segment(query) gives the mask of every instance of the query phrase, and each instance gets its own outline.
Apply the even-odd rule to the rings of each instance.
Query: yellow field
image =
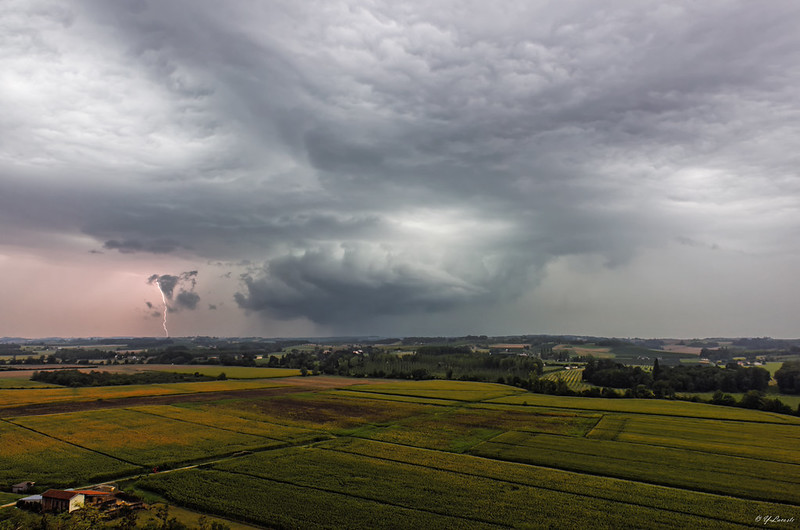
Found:
[[[74,485],[87,481],[94,477],[119,475],[135,471],[136,467],[107,456],[37,433],[5,421],[0,421],[0,483],[9,485],[24,480],[29,480],[51,484]]]
[[[380,394],[390,394],[473,402],[517,394],[526,392],[521,389],[509,386],[491,383],[433,380],[426,380],[422,381],[405,381],[393,383],[377,383],[366,386],[358,385],[350,387],[350,391],[361,391]]]
[[[24,405],[45,403],[76,402],[135,397],[152,396],[251,389],[280,386],[280,384],[269,380],[235,380],[231,381],[217,381],[140,385],[127,385],[104,387],[57,388],[35,389],[0,389],[0,409]]]
[[[27,416],[13,419],[14,423],[50,437],[68,442],[133,464],[150,466],[189,461],[193,459],[271,445],[276,445],[263,437],[220,429],[125,409],[107,409],[101,410],[37,416]]]

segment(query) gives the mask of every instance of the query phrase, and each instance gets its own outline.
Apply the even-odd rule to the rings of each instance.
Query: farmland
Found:
[[[482,528],[507,527],[624,527],[733,528],[758,526],[755,517],[766,513],[800,521],[800,419],[787,415],[680,401],[585,398],[533,394],[511,386],[464,381],[396,381],[326,377],[302,377],[144,386],[140,388],[37,389],[23,388],[1,390],[11,403],[79,407],[33,414],[23,407],[9,408],[0,425],[0,473],[7,485],[24,479],[56,487],[114,478],[129,486],[154,493],[179,506],[264,527],[330,528],[429,527]],[[97,399],[114,400],[115,408],[92,408]],[[170,398],[170,402],[145,402],[140,396]],[[169,472],[149,473],[154,466]]]
[[[582,377],[583,369],[563,369],[561,370],[549,372],[544,378],[556,382],[563,380],[567,385],[569,389],[575,392],[579,392],[591,388],[591,384],[583,382]]]

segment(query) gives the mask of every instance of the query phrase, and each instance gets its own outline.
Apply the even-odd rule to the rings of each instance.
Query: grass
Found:
[[[49,384],[22,378],[0,378],[0,389],[19,389],[42,388],[63,388],[56,385]]]
[[[183,524],[190,528],[199,528],[199,518],[204,514],[194,511],[173,505],[169,505],[168,511],[169,519],[175,518],[178,522]],[[160,525],[161,523],[157,518],[155,512],[157,505],[151,505],[148,510],[139,512],[137,518],[137,527],[144,527],[149,524],[152,525]],[[251,526],[226,519],[207,515],[206,517],[209,524],[216,522],[217,523],[226,525],[232,530],[250,530],[258,527]]]
[[[16,502],[16,500],[24,496],[21,495],[4,492],[0,492],[0,505],[4,505],[9,503]]]

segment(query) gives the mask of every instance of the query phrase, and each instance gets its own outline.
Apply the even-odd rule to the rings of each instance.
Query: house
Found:
[[[27,482],[22,482],[18,484],[14,484],[12,487],[12,493],[23,493],[28,491],[36,483],[31,481],[25,481]]]
[[[110,501],[114,502],[114,495],[112,491],[105,491],[97,489],[92,489],[88,490],[77,490],[74,492],[84,495],[84,505],[89,505],[94,506],[103,504]]]
[[[83,507],[85,500],[85,495],[76,491],[64,490],[57,490],[51,489],[42,494],[42,510],[46,512],[72,512]]]

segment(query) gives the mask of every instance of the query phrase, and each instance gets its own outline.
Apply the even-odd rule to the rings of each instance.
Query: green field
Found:
[[[38,388],[61,388],[56,385],[53,385],[36,381],[32,381],[28,379],[19,377],[21,378],[0,378],[0,389],[15,389]]]
[[[233,385],[242,392],[166,404],[133,404],[117,408],[61,412],[38,416],[20,415],[0,422],[0,479],[8,483],[34,479],[43,486],[88,484],[99,477],[123,479],[157,465],[167,472],[145,474],[135,485],[183,507],[269,528],[510,528],[742,528],[759,526],[756,515],[800,518],[800,417],[680,401],[582,398],[532,394],[506,385],[452,381],[379,381],[308,377],[287,380],[272,393],[247,394],[248,387],[259,392],[259,385]],[[46,402],[51,389],[17,389],[29,398],[38,391]],[[564,371],[562,376],[579,377],[580,370]],[[200,467],[169,470],[191,462]],[[125,400],[110,387],[107,395]],[[85,402],[86,394],[77,394],[77,402]]]

